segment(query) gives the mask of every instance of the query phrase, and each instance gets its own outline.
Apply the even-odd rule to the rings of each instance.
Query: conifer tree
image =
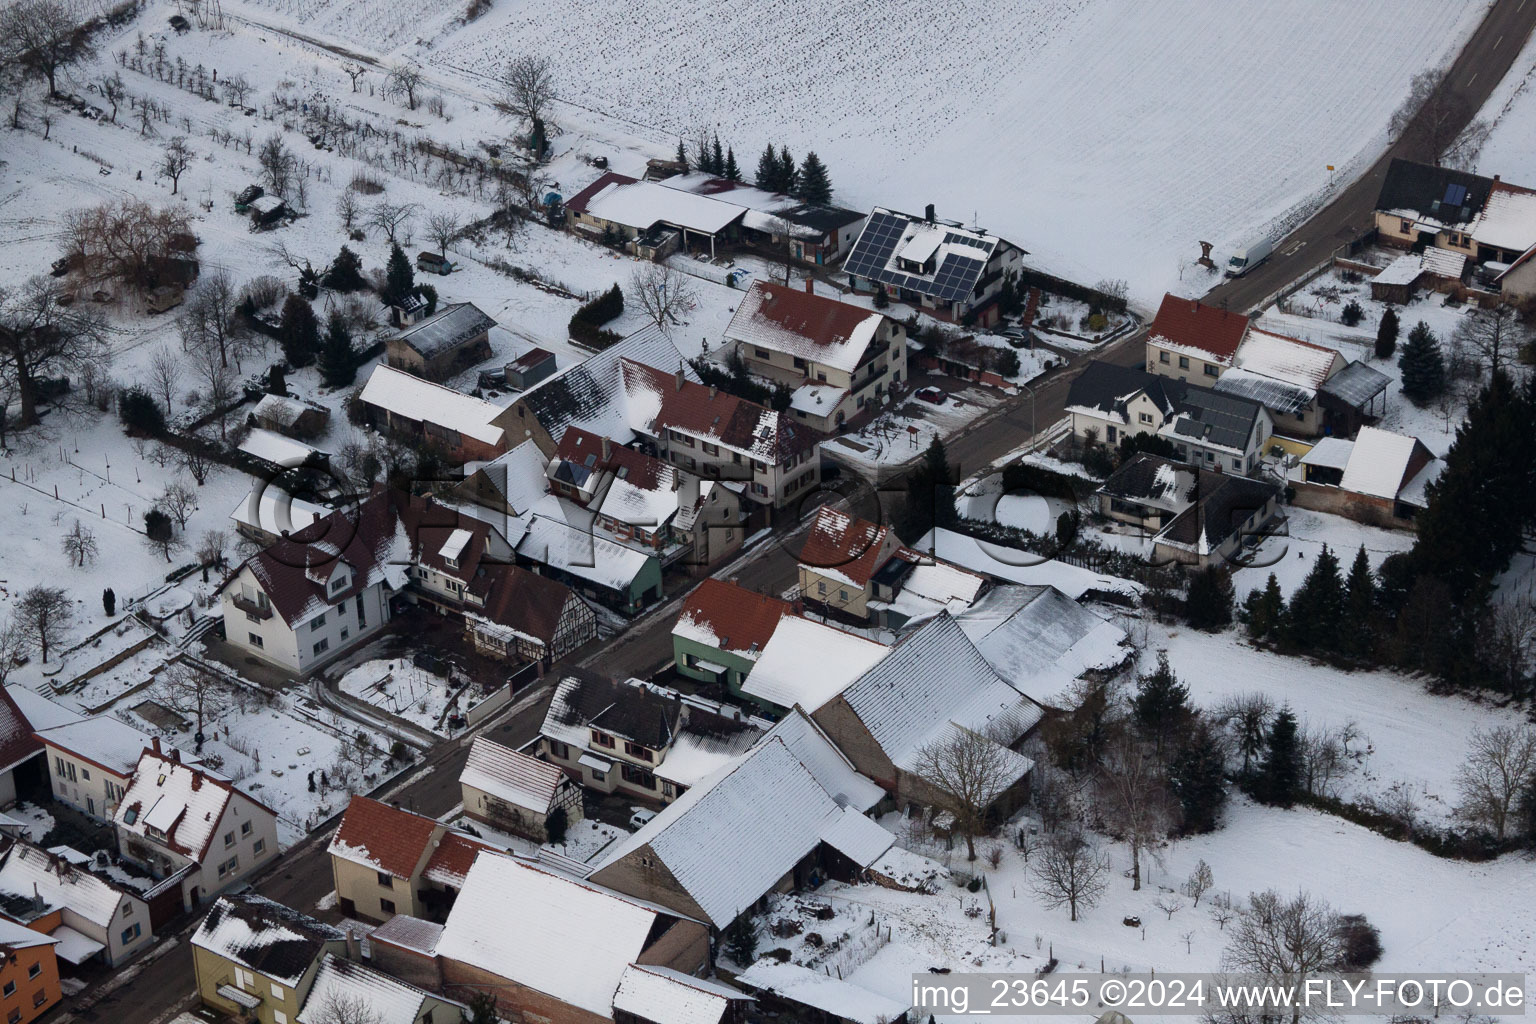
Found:
[[[1358,656],[1368,656],[1372,650],[1373,617],[1376,597],[1376,584],[1363,543],[1358,550],[1346,582],[1347,603],[1346,608],[1346,628],[1348,632],[1344,646],[1348,652]]]
[[[728,181],[738,182],[742,180],[742,173],[736,159],[732,148],[727,147],[723,175]]]
[[[1346,591],[1337,556],[1324,544],[1308,576],[1293,595],[1287,614],[1287,643],[1294,649],[1336,654],[1342,650],[1345,625]]]
[[[778,187],[774,191],[789,195],[793,195],[796,191],[799,175],[796,162],[786,146],[781,146],[778,162]]]
[[[1233,615],[1233,595],[1230,574],[1220,565],[1213,564],[1191,573],[1186,602],[1186,620],[1191,627],[1209,631],[1218,631],[1231,623]]]
[[[1387,359],[1391,357],[1395,350],[1400,328],[1399,321],[1396,311],[1389,307],[1385,312],[1379,324],[1375,345],[1375,354],[1378,359]]]
[[[1266,738],[1266,749],[1254,787],[1254,796],[1261,802],[1276,806],[1291,807],[1300,790],[1300,748],[1297,720],[1287,705],[1277,715]]]
[[[760,189],[771,192],[777,191],[775,186],[779,180],[779,162],[773,146],[769,143],[760,157],[756,170],[754,184]]]
[[[1142,734],[1154,744],[1154,749],[1161,756],[1170,739],[1183,731],[1195,713],[1189,704],[1189,691],[1179,680],[1169,664],[1166,652],[1159,652],[1157,668],[1139,678],[1137,691],[1132,702],[1133,717]]]
[[[953,526],[957,519],[955,504],[955,476],[947,460],[947,453],[941,438],[936,433],[924,455],[923,462],[908,475],[907,489],[903,529],[913,541],[932,528]]]
[[[675,156],[675,161],[684,166],[685,172],[689,165],[685,146],[681,136],[679,136]]]
[[[1446,369],[1438,340],[1425,322],[1419,321],[1411,331],[1399,357],[1402,393],[1416,406],[1422,407],[1440,395],[1446,387]]]
[[[717,132],[713,138],[709,173],[719,176],[725,173],[725,159],[721,142]]]
[[[386,265],[384,293],[381,297],[389,306],[401,306],[408,300],[415,290],[414,281],[414,271],[407,256],[398,244],[392,244],[391,252]]]
[[[1276,576],[1272,571],[1264,589],[1251,591],[1244,605],[1243,620],[1250,637],[1254,639],[1273,638],[1282,627],[1285,610],[1285,602]]]
[[[338,255],[324,275],[322,282],[326,287],[341,292],[351,292],[361,290],[367,286],[362,274],[362,260],[347,246],[343,245]]]
[[[339,311],[333,310],[329,318],[327,332],[319,353],[319,366],[325,385],[335,388],[349,385],[355,380],[357,359],[352,337],[344,319]]]
[[[317,320],[310,304],[300,296],[290,294],[281,311],[279,327],[280,342],[285,358],[290,365],[296,368],[308,365],[314,361],[319,345],[319,332]]]
[[[1226,799],[1226,761],[1220,737],[1203,717],[1196,717],[1187,737],[1170,764],[1168,775],[1170,786],[1181,807],[1181,834],[1201,834],[1213,831],[1219,826],[1221,812]]]
[[[808,152],[801,165],[794,195],[805,203],[816,205],[828,205],[832,197],[832,189],[826,168],[814,152]]]

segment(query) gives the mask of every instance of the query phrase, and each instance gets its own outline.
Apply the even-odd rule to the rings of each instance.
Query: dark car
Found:
[[[914,394],[917,399],[927,402],[931,404],[940,405],[945,401],[946,395],[940,388],[931,386],[917,390]]]

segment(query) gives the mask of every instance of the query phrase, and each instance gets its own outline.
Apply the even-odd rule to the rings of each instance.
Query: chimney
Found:
[[[935,205],[931,203],[926,205],[925,212],[925,218],[927,222],[932,223],[935,221]]]
[[[684,388],[685,378],[683,366],[680,362],[675,378],[675,389],[680,392]]]
[[[605,462],[611,457],[611,443],[609,437],[605,436],[601,438],[602,457]]]
[[[1197,299],[1191,299],[1191,313],[1198,314],[1200,305]]]
[[[809,294],[814,294],[814,280],[808,276],[805,282],[805,291]]]
[[[1501,179],[1499,174],[1494,174],[1492,180],[1495,182],[1499,182]]]
[[[712,401],[716,396],[717,392],[717,388],[714,384],[709,387],[709,399]]]
[[[345,933],[346,953],[347,959],[357,962],[361,959],[360,943],[357,934],[352,928],[348,928]]]
[[[152,749],[155,754],[161,754],[161,744],[160,739],[157,735],[152,738]]]
[[[181,753],[179,748],[172,748],[169,753],[170,760],[175,763],[179,764],[181,761]]]

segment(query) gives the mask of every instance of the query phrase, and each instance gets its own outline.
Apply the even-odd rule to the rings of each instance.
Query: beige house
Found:
[[[152,739],[108,714],[37,731],[35,735],[46,747],[50,784],[54,798],[96,819],[110,821],[130,784],[141,755],[152,743]]]
[[[219,898],[191,939],[197,992],[204,1006],[216,1012],[261,1024],[295,1024],[314,981],[321,957],[326,953],[346,954],[347,936],[340,930],[256,894]]]
[[[1247,335],[1251,320],[1245,315],[1167,293],[1148,329],[1146,344],[1146,368],[1148,372],[1208,387],[1212,386],[1225,370],[1233,366],[1237,349]]]
[[[904,325],[881,313],[813,294],[814,282],[808,279],[804,291],[766,282],[757,282],[739,305],[724,335],[753,372],[797,387],[790,409],[795,418],[818,430],[832,433],[861,412],[883,405],[889,393],[907,380],[907,342]]]
[[[464,813],[488,826],[542,843],[548,841],[551,817],[559,813],[564,819],[555,831],[563,835],[566,827],[582,819],[583,811],[580,787],[558,767],[495,742],[484,736],[478,736],[473,741],[466,764],[460,775]]]
[[[900,539],[890,528],[852,517],[823,504],[818,510],[799,557],[798,571],[801,597],[808,605],[832,616],[855,622],[867,622],[870,617],[869,601],[875,595],[877,574],[901,549]]]

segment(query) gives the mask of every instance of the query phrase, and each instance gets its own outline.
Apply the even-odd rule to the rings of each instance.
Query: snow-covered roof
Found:
[[[328,943],[344,941],[346,935],[340,930],[257,894],[219,897],[191,939],[193,945],[272,980],[291,986],[297,985]]]
[[[1351,454],[1340,481],[1341,488],[1358,493],[1388,499],[1396,498],[1408,478],[1411,460],[1419,443],[1414,437],[1398,434],[1375,427],[1363,426],[1357,434]]]
[[[90,761],[104,769],[125,778],[133,773],[145,750],[151,746],[151,738],[110,715],[103,714],[95,717],[38,731],[35,735],[45,744],[62,749]]]
[[[369,1024],[413,1024],[422,1017],[423,1013],[445,1000],[367,966],[327,953],[322,956],[308,995],[296,1018],[299,1024],[334,1024],[338,1019],[333,1008],[344,1006],[367,1007]]]
[[[930,744],[951,723],[1010,745],[1035,725],[1043,714],[1043,706],[1001,678],[950,615],[942,614],[896,644],[883,659],[843,691],[841,697],[892,762],[911,771],[921,749]]]
[[[850,809],[868,828],[844,819],[845,808],[839,805],[781,739],[773,738],[691,789],[640,829],[614,846],[591,876],[599,882],[610,867],[648,848],[715,927],[729,925],[820,843],[826,841],[858,862],[873,849],[875,858],[894,840],[885,832],[882,845],[868,829],[884,832],[873,822]]]
[[[1301,464],[1342,470],[1346,468],[1354,448],[1354,442],[1342,438],[1329,436],[1321,439],[1299,460]]]
[[[613,998],[613,1009],[633,1014],[656,1024],[718,1024],[734,1000],[751,1000],[748,994],[719,982],[697,978],[669,968],[654,966],[632,965],[625,970]]]
[[[1213,390],[1259,404],[1269,409],[1293,415],[1299,414],[1315,400],[1316,391],[1245,369],[1228,369],[1213,386]]]
[[[407,327],[397,336],[397,340],[413,349],[426,359],[435,358],[477,338],[496,326],[496,321],[471,303],[464,302],[450,305],[427,318]]]
[[[1488,197],[1481,212],[1471,228],[1471,234],[1477,243],[1521,252],[1536,241],[1536,192],[1503,182],[1494,182],[1489,190]]]
[[[439,957],[460,962],[539,991],[601,1017],[611,1017],[612,998],[626,969],[640,957],[659,912],[654,906],[590,883],[576,880],[510,857],[487,854],[477,858],[447,919],[436,950]]]
[[[702,645],[731,653],[748,660],[758,660],[784,616],[792,611],[792,605],[780,599],[748,590],[732,582],[707,577],[686,599],[678,619],[672,630],[673,635]]]
[[[472,743],[466,764],[460,775],[461,784],[538,814],[547,813],[566,775],[558,767],[496,742],[484,736],[477,736]]]
[[[353,795],[327,849],[329,855],[403,878],[413,877],[430,842],[439,834],[440,824],[433,819],[359,795]]]
[[[1422,263],[1424,271],[1435,276],[1452,280],[1459,280],[1464,273],[1467,260],[1467,255],[1436,247],[1427,247],[1422,254]]]
[[[1337,350],[1280,335],[1255,327],[1249,330],[1245,339],[1237,350],[1234,361],[1235,367],[1314,391],[1320,387],[1344,361]]]
[[[493,422],[504,410],[499,406],[428,381],[384,364],[376,365],[360,395],[361,401],[408,419],[436,424],[490,445],[501,444],[504,430]]]
[[[252,429],[239,447],[240,451],[257,459],[275,466],[294,467],[303,465],[313,456],[320,453],[311,446],[268,429],[256,427]]]
[[[1417,508],[1426,508],[1428,502],[1427,487],[1438,479],[1446,467],[1443,459],[1435,458],[1430,461],[1403,486],[1397,497],[1398,501]]]
[[[623,546],[594,533],[591,524],[591,513],[552,495],[548,495],[537,504],[527,520],[527,528],[517,545],[517,553],[521,556],[563,571],[611,590],[625,591],[653,559],[651,555]]]
[[[48,935],[34,930],[23,925],[0,917],[0,950],[9,950],[55,944],[62,941],[59,937]]]
[[[659,223],[705,234],[717,234],[743,216],[743,207],[647,181],[637,181],[629,183],[611,182],[586,200],[585,211],[593,217],[644,231]]]
[[[252,413],[258,420],[280,423],[289,427],[294,426],[305,414],[313,411],[328,415],[327,410],[314,407],[293,397],[270,394],[266,394],[257,402]]]
[[[1029,585],[1051,585],[1077,600],[1090,591],[1119,593],[1134,597],[1141,593],[1141,586],[1133,581],[1101,574],[1062,562],[1045,558],[1035,553],[979,540],[971,536],[940,528],[925,534],[916,548],[938,559],[1008,582]]]
[[[890,534],[890,527],[862,519],[823,504],[818,508],[799,555],[800,564],[821,576],[846,583],[856,589],[863,589],[884,563],[889,550],[886,542]]]
[[[884,790],[874,781],[859,773],[847,756],[841,752],[809,715],[800,709],[791,708],[760,742],[782,741],[835,800],[866,813],[884,798]]]
[[[834,1018],[861,1024],[878,1024],[903,1019],[909,1007],[887,997],[850,982],[802,965],[766,957],[757,961],[737,978],[741,984],[758,991],[769,992],[828,1014]]]
[[[82,716],[68,708],[18,684],[13,683],[5,686],[5,692],[18,708],[33,730],[46,729],[81,720]]]
[[[238,525],[256,529],[274,536],[295,532],[309,526],[318,519],[330,514],[331,510],[309,501],[291,496],[274,482],[255,480],[250,490],[228,517]]]
[[[930,560],[914,552],[910,552],[913,561],[921,559],[906,575],[893,599],[887,602],[870,601],[871,607],[881,606],[906,618],[905,626],[914,625],[943,611],[956,615],[972,605],[988,582],[984,577],[944,563]]]
[[[1043,703],[1062,691],[1072,680],[1090,671],[1110,668],[1123,662],[1127,655],[1125,631],[1052,587],[1028,588],[1009,586],[995,589],[972,608],[956,616],[957,622],[991,666],[1009,683]]]
[[[29,900],[39,897],[44,906],[32,919],[58,909],[68,909],[85,920],[102,927],[109,927],[122,907],[139,899],[137,895],[83,869],[71,865],[64,859],[25,842],[12,841],[0,857],[0,893]]]
[[[931,296],[942,301],[968,302],[978,279],[1002,242],[995,236],[948,222],[938,222],[879,207],[872,211],[845,261],[844,269],[851,275]],[[920,265],[931,259],[934,268],[929,273],[917,273],[901,261],[918,257]]]
[[[372,943],[385,943],[428,956],[433,956],[443,929],[442,924],[404,914],[397,914],[369,934]]]
[[[847,390],[829,384],[807,383],[795,389],[791,396],[790,409],[813,416],[824,416],[832,412],[848,394]]]
[[[1371,279],[1371,284],[1392,285],[1410,285],[1415,283],[1423,271],[1422,255],[1415,253],[1406,253],[1397,257]]]
[[[743,694],[785,708],[799,705],[810,713],[825,704],[887,654],[888,648],[878,643],[799,616],[785,616],[742,685]]]
[[[791,287],[765,282],[756,282],[744,297],[724,333],[724,337],[740,343],[786,354],[825,366],[851,373],[859,364],[886,317],[881,313]]]
[[[732,722],[711,714],[693,714],[677,733],[663,760],[653,771],[657,777],[685,788],[691,787],[710,776],[747,751],[765,735],[757,726],[743,722]]]
[[[229,782],[204,769],[187,764],[162,754],[147,750],[142,753],[133,777],[117,808],[114,821],[120,831],[147,837],[200,863],[206,854],[225,809],[237,791]],[[270,810],[243,793],[251,808],[273,814]],[[158,832],[159,836],[149,836],[150,828]]]

